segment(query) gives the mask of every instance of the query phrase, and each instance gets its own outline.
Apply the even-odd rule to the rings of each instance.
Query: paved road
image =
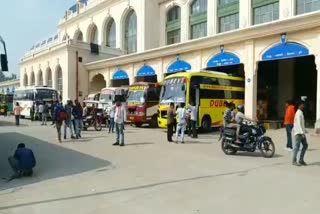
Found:
[[[234,156],[226,156],[222,153],[215,134],[201,135],[199,139],[195,142],[188,138],[185,145],[168,144],[165,139],[167,134],[163,130],[157,129],[126,127],[126,147],[113,147],[114,135],[101,132],[87,131],[81,141],[68,141],[62,144],[57,143],[53,127],[42,127],[38,124],[23,120],[23,126],[18,128],[9,122],[14,118],[0,122],[0,177],[7,176],[10,172],[6,162],[7,156],[12,152],[18,143],[23,142],[32,147],[36,154],[39,163],[34,177],[17,180],[7,183],[0,181],[0,214],[28,213],[35,214],[77,213],[82,214],[97,213],[142,214],[146,213],[159,214],[175,214],[250,213],[260,214],[281,213],[299,214],[303,213],[314,214],[319,213],[320,206],[319,202],[320,196],[320,137],[309,136],[310,149],[307,154],[306,160],[311,166],[298,168],[290,165],[290,153],[284,151],[285,130],[269,131],[269,135],[274,139],[277,149],[275,159],[263,159],[258,153],[254,154],[245,153]]]

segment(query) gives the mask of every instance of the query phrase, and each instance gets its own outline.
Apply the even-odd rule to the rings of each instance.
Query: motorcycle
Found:
[[[84,130],[86,130],[90,127],[94,127],[96,131],[101,131],[102,129],[102,123],[103,117],[103,113],[94,113],[96,114],[86,116],[83,121],[84,126]]]
[[[237,138],[236,137],[236,129],[232,128],[222,128],[220,132],[220,137],[219,142],[222,138],[221,145],[223,152],[227,155],[234,155],[239,151],[250,152],[254,152],[258,149],[261,153],[264,158],[270,158],[274,156],[275,152],[275,146],[271,138],[267,136],[265,136],[266,130],[263,124],[246,123],[241,126],[239,138],[240,143],[236,142]]]

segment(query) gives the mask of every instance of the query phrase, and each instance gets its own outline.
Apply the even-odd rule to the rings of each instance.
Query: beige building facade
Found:
[[[300,97],[307,97],[311,102],[310,106],[314,119],[320,120],[320,75],[316,69],[320,70],[320,1],[290,0],[149,0],[81,0],[67,12],[58,25],[58,34],[56,42],[35,48],[24,56],[21,62],[21,86],[45,84],[61,90],[64,99],[77,97],[98,91],[104,87],[117,86],[131,84],[137,81],[137,77],[154,75],[158,81],[162,81],[166,73],[192,69],[199,70],[206,68],[222,71],[235,69],[244,71],[245,82],[245,102],[247,115],[256,118],[258,101],[269,93],[278,100],[275,105],[270,101],[268,106],[277,105],[273,108],[277,115],[273,119],[284,113],[285,100]],[[306,74],[305,83],[298,70],[304,64],[308,64],[312,74]],[[300,84],[307,86],[312,84],[311,90],[300,89],[301,93],[296,91]],[[264,83],[263,79],[272,79],[273,74],[276,86],[269,80],[268,84]],[[99,50],[99,55],[94,50],[95,44]],[[271,69],[270,76],[266,75]]]

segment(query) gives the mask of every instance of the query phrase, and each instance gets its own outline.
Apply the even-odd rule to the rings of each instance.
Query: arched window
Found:
[[[172,44],[179,43],[181,39],[181,10],[179,6],[174,6],[168,11],[167,16],[166,28],[167,38],[167,43],[168,45]]]
[[[128,14],[125,21],[125,51],[126,49],[128,54],[137,52],[137,18],[136,14],[134,10],[131,10]]]
[[[48,87],[52,87],[53,86],[52,81],[52,73],[50,68],[48,68],[47,71],[47,81]]]
[[[116,25],[114,19],[110,19],[108,22],[106,29],[106,42],[107,40],[106,45],[107,47],[116,48]]]
[[[89,41],[91,42],[89,43],[98,44],[98,30],[96,25],[94,24],[91,28]]]
[[[83,34],[80,30],[76,33],[75,40],[79,41],[83,41]]]
[[[237,29],[239,28],[239,12],[240,8],[239,4],[239,0],[219,0],[218,5],[218,31],[221,32],[225,32]]]
[[[60,93],[62,97],[63,89],[63,79],[62,70],[60,66],[57,68],[57,89]]]
[[[190,38],[193,39],[194,39],[207,36],[207,0],[194,0],[191,5],[190,12],[191,10],[190,21],[190,33],[191,31]]]
[[[26,73],[24,75],[23,82],[23,86],[27,86],[28,84],[28,77]]]
[[[33,71],[31,74],[31,79],[30,83],[31,81],[31,86],[34,86],[35,84],[35,76]]]
[[[43,86],[43,72],[40,70],[38,74],[38,82],[39,86]]]

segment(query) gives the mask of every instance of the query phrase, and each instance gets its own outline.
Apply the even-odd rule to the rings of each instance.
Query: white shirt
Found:
[[[186,120],[187,112],[185,108],[178,108],[176,112],[178,119],[178,124],[186,124]]]
[[[120,124],[124,123],[126,119],[126,111],[124,107],[122,106],[116,106],[115,111],[114,119],[115,123]]]
[[[110,112],[109,115],[110,113],[110,118],[114,118],[115,116],[115,110],[116,106],[114,105],[110,108]]]
[[[189,109],[191,112],[191,118],[189,118],[193,121],[197,121],[197,107],[195,106],[189,105]]]
[[[303,134],[305,134],[306,133],[304,117],[303,112],[299,109],[298,109],[295,115],[294,121],[294,125],[293,130],[294,135]]]
[[[245,116],[242,112],[238,111],[235,117],[236,124],[237,123],[239,124],[242,123],[245,117]]]
[[[44,105],[42,104],[40,104],[39,107],[39,113],[43,113],[44,109]]]

